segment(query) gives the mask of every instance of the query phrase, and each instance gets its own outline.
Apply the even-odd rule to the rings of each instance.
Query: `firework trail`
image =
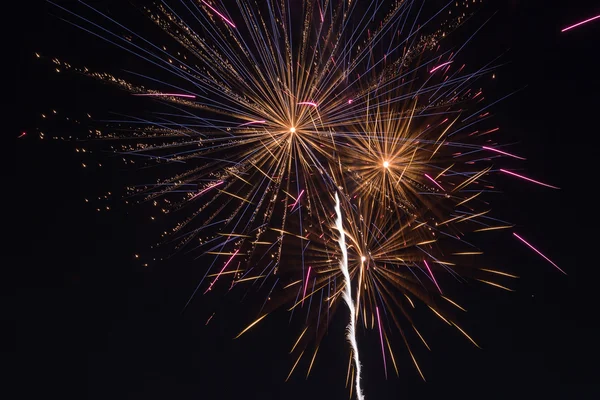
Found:
[[[340,262],[340,268],[344,277],[344,289],[342,297],[347,305],[350,312],[350,321],[347,327],[347,338],[351,345],[355,367],[355,383],[357,398],[360,400],[364,399],[360,383],[361,373],[361,367],[356,337],[356,311],[351,291],[351,281],[348,268],[348,260],[347,249],[345,241],[345,235],[342,220],[341,207],[337,192],[335,195],[336,204],[335,209],[337,217],[336,222],[336,227],[339,233],[338,243],[342,254],[342,258]]]

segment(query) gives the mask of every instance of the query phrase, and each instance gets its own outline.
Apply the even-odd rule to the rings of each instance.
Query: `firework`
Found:
[[[513,228],[512,224],[492,218],[484,195],[496,189],[490,178],[497,172],[550,188],[558,188],[495,165],[506,160],[525,160],[494,140],[499,127],[490,125],[490,112],[478,80],[494,71],[494,60],[472,68],[462,63],[459,55],[469,40],[458,48],[443,50],[443,39],[470,17],[458,3],[451,2],[424,18],[420,2],[399,1],[384,9],[383,2],[313,0],[293,6],[285,2],[225,2],[200,0],[158,4],[154,9],[143,9],[154,24],[173,41],[168,50],[83,2],[78,12],[53,3],[71,23],[141,58],[155,73],[129,73],[130,81],[53,59],[57,69],[71,70],[125,89],[137,101],[152,99],[165,109],[146,118],[138,117],[107,121],[109,127],[94,131],[95,144],[110,141],[124,160],[139,159],[145,165],[173,172],[168,178],[160,171],[157,183],[133,186],[129,194],[170,214],[180,215],[179,222],[162,237],[178,251],[193,251],[213,260],[187,303],[197,295],[242,286],[267,294],[257,317],[236,335],[240,337],[285,303],[292,315],[300,309],[306,316],[291,350],[295,360],[287,378],[295,371],[311,343],[315,346],[307,369],[310,374],[322,338],[336,308],[343,299],[350,311],[348,337],[354,362],[356,395],[362,399],[356,331],[357,324],[378,332],[385,376],[390,359],[398,375],[390,332],[393,325],[400,334],[420,375],[424,377],[409,343],[411,336],[429,350],[429,345],[410,317],[418,299],[442,321],[455,328],[476,346],[475,342],[457,323],[453,311],[465,309],[447,296],[441,276],[449,275],[460,281],[470,279],[510,291],[496,280],[517,277],[491,268],[477,268],[474,259],[483,252],[467,240],[470,233]],[[549,260],[516,233],[515,237]]]

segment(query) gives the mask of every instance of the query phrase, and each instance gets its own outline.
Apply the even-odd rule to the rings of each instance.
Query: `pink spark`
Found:
[[[571,26],[565,28],[560,31],[563,32],[564,32],[576,27],[600,18],[600,15],[598,15],[593,17],[575,24]]]
[[[515,173],[513,172],[502,169],[500,169],[500,171],[510,175],[512,175],[525,180],[547,187],[555,189],[561,189],[558,187],[554,186],[537,181]]]
[[[204,0],[201,1],[214,12],[218,15],[227,23],[234,28],[236,28],[236,26],[228,19],[222,14],[214,8]]]
[[[383,337],[381,323],[379,310],[377,305],[376,307],[376,311],[378,323],[380,337],[382,353],[384,368],[386,378],[387,380],[387,369],[385,356],[383,340]]]
[[[315,107],[319,106],[316,104],[318,103],[310,102],[300,102],[297,104],[302,105],[309,105]]]
[[[443,67],[452,63],[453,63],[453,61],[450,61],[443,63],[435,67],[431,70],[430,69],[430,74],[435,72],[437,70]]]
[[[292,211],[293,210],[300,199],[304,192],[304,188],[300,193],[298,197],[294,203],[291,207]]]
[[[481,133],[479,136],[482,136],[486,134],[492,133],[499,130],[501,128],[497,127],[492,129]]]
[[[192,199],[193,199],[201,195],[209,190],[214,188],[224,183],[224,181],[220,181],[215,184],[204,189],[198,193],[193,196]]]
[[[439,187],[441,190],[445,191],[445,189],[438,183],[432,178],[427,174],[424,174],[425,178],[426,177]]]
[[[350,98],[348,101],[348,104],[352,104],[353,102],[352,98],[351,100]]]
[[[481,147],[486,150],[492,151],[508,156],[518,159],[522,160],[526,160],[527,159],[519,156],[518,156],[502,151],[495,148],[490,147],[486,146]]]
[[[305,295],[306,297],[306,292],[309,280],[309,278],[311,270],[311,266],[309,266],[306,278],[306,280],[303,293],[302,304],[303,306]]]
[[[166,96],[175,97],[194,98],[197,96],[193,95],[184,94],[170,93],[147,93],[145,94],[132,94],[135,96],[163,96],[168,97]]]
[[[216,313],[213,313],[206,322],[205,325],[205,326],[208,325],[208,324],[211,320],[215,314]]]
[[[239,251],[239,249],[234,252],[234,253],[230,258],[225,264],[224,266],[211,283],[207,289],[204,293],[205,294],[210,291],[215,283],[235,256],[236,256]]]
[[[26,136],[26,132],[22,132],[17,138],[19,139],[25,136]]]
[[[426,260],[423,260],[425,265],[427,268],[432,278],[440,293],[442,294],[442,291],[435,278]]]
[[[516,233],[512,232],[514,233],[512,234],[524,243],[542,257],[556,268],[561,272],[566,275],[568,275],[552,261],[533,246],[526,241]]]
[[[258,120],[256,121],[252,121],[239,125],[239,127],[250,125],[257,124],[263,124],[267,122],[264,120]]]

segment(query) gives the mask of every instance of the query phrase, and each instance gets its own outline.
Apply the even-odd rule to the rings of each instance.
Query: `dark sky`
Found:
[[[64,398],[115,399],[267,399],[348,398],[344,384],[348,351],[342,337],[347,314],[340,313],[333,323],[308,381],[301,373],[283,383],[293,361],[287,354],[293,335],[284,312],[265,321],[259,328],[238,340],[231,340],[249,318],[236,298],[200,299],[183,316],[180,312],[206,261],[183,256],[145,268],[132,256],[152,244],[143,210],[112,203],[113,211],[100,213],[82,200],[125,185],[127,173],[119,170],[84,171],[71,143],[36,139],[35,128],[43,126],[38,115],[54,108],[61,114],[111,107],[119,112],[119,94],[114,90],[76,76],[53,74],[49,64],[36,61],[32,52],[62,56],[72,62],[121,68],[130,61],[117,51],[58,20],[42,2],[23,11],[28,27],[12,33],[21,44],[17,57],[11,57],[16,79],[16,129],[3,132],[15,145],[9,201],[15,203],[4,209],[11,224],[3,268],[15,273],[17,283],[9,316],[15,329],[15,365],[24,378],[22,389]],[[383,378],[380,355],[372,332],[358,332],[364,367],[364,388],[368,399],[485,397],[490,398],[600,398],[599,335],[597,288],[597,146],[600,81],[600,20],[561,35],[560,28],[600,13],[600,7],[578,2],[514,1],[488,7],[499,12],[471,50],[472,54],[506,51],[508,64],[497,72],[498,94],[528,86],[493,109],[503,130],[519,140],[518,151],[529,159],[525,164],[528,174],[561,187],[558,191],[527,185],[520,181],[499,179],[506,193],[495,199],[493,211],[519,224],[519,232],[539,245],[569,276],[564,276],[515,241],[504,238],[488,245],[495,260],[521,276],[514,293],[472,286],[460,297],[469,312],[464,325],[484,348],[479,351],[457,333],[438,324],[422,328],[435,351],[418,355],[428,382],[422,383],[404,352],[398,359],[402,377]],[[219,311],[209,326],[203,324],[214,309]],[[29,136],[15,139],[24,130]]]

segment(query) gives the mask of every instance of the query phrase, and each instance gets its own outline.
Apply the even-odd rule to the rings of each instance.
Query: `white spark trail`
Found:
[[[340,233],[338,240],[339,245],[342,252],[342,260],[340,263],[340,268],[343,274],[345,282],[345,288],[342,296],[346,303],[350,312],[350,322],[347,327],[347,338],[351,345],[356,369],[355,377],[357,400],[365,400],[360,386],[361,366],[359,359],[358,346],[357,346],[355,326],[355,318],[356,312],[351,293],[351,282],[348,267],[348,262],[347,249],[345,243],[345,236],[342,221],[341,209],[338,194],[335,194],[336,204],[335,210],[337,215],[336,227]]]

